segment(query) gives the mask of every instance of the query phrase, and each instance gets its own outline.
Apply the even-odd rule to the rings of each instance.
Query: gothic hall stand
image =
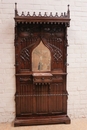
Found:
[[[67,48],[68,44],[67,37],[67,27],[69,27],[70,23],[70,17],[69,4],[68,7],[67,13],[62,13],[59,17],[57,12],[54,17],[51,12],[49,16],[45,13],[43,16],[40,11],[37,17],[34,11],[32,17],[29,13],[29,12],[25,15],[23,11],[21,15],[18,14],[17,8],[17,4],[15,4],[15,56],[16,88],[15,100],[16,108],[16,117],[14,122],[14,126],[32,125],[49,124],[64,123],[68,124],[70,123],[70,119],[67,115],[67,100],[68,96],[66,84],[67,72]]]

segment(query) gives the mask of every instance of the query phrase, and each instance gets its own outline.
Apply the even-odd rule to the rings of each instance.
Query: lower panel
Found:
[[[14,126],[22,126],[35,125],[40,125],[53,124],[57,124],[61,123],[61,124],[65,123],[66,124],[70,124],[70,118],[68,116],[64,115],[59,115],[55,116],[41,116],[37,117],[25,118],[16,118],[14,124]]]

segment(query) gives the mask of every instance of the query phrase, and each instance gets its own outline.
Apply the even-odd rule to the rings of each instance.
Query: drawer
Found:
[[[52,74],[46,73],[34,73],[33,76],[33,83],[51,83],[52,81]]]
[[[48,83],[52,82],[52,77],[34,77],[33,80],[33,82],[38,83]]]

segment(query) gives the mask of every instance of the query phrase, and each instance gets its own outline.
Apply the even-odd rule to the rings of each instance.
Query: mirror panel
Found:
[[[44,45],[42,41],[41,41],[39,45],[33,50],[32,55],[32,71],[50,71],[51,69],[51,54],[49,49]]]

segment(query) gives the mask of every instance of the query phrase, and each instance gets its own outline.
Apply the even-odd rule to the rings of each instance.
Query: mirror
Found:
[[[44,45],[42,41],[41,41],[39,45],[33,50],[32,55],[32,71],[50,71],[51,69],[51,57],[50,50]]]

